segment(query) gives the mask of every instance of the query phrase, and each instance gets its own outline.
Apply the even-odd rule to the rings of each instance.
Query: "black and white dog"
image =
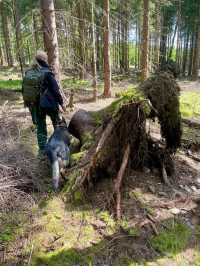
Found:
[[[62,178],[67,181],[68,179],[64,174],[64,169],[69,163],[70,152],[69,148],[71,139],[66,122],[65,121],[63,117],[62,122],[62,123],[57,124],[56,128],[53,133],[49,139],[48,143],[46,145],[46,154],[49,158],[51,162],[52,176],[53,180],[52,181],[53,188],[55,191],[58,187],[59,179],[59,174],[61,174]]]

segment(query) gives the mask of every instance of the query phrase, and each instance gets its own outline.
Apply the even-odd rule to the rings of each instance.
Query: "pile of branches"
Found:
[[[28,147],[20,137],[18,133],[20,126],[20,121],[14,115],[14,113],[9,113],[5,108],[0,114],[0,122],[1,126],[0,131],[0,145],[1,149],[0,156],[0,214],[6,211],[13,209],[18,209],[23,210],[28,209],[35,204],[34,191],[40,191],[44,189],[41,182],[42,175],[41,168],[38,167],[38,159],[33,159],[33,157],[27,155],[30,151],[30,147]]]

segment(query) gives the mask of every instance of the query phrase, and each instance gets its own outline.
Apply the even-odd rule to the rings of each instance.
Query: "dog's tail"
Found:
[[[52,172],[52,185],[54,190],[56,190],[58,188],[59,178],[59,163],[58,159],[57,152],[56,150],[52,150],[51,154],[49,154],[50,156],[48,157],[50,157]]]

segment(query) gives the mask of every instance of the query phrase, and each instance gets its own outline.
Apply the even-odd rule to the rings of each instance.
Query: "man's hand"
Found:
[[[66,107],[63,103],[62,108],[62,109],[65,113],[66,111]]]

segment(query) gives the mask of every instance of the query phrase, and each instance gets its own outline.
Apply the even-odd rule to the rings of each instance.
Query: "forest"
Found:
[[[194,0],[59,0],[0,0],[0,212],[0,265],[11,266],[103,265],[152,266],[200,265],[200,88],[200,0]],[[52,186],[52,173],[51,163],[47,155],[39,156],[37,133],[39,132],[38,125],[34,123],[32,114],[23,101],[22,86],[26,74],[37,50],[46,51],[48,58],[48,64],[54,74],[66,108],[59,107],[59,116],[66,121],[71,139],[69,164],[60,175],[58,188],[55,192]],[[47,115],[47,140],[54,133],[53,120]]]

